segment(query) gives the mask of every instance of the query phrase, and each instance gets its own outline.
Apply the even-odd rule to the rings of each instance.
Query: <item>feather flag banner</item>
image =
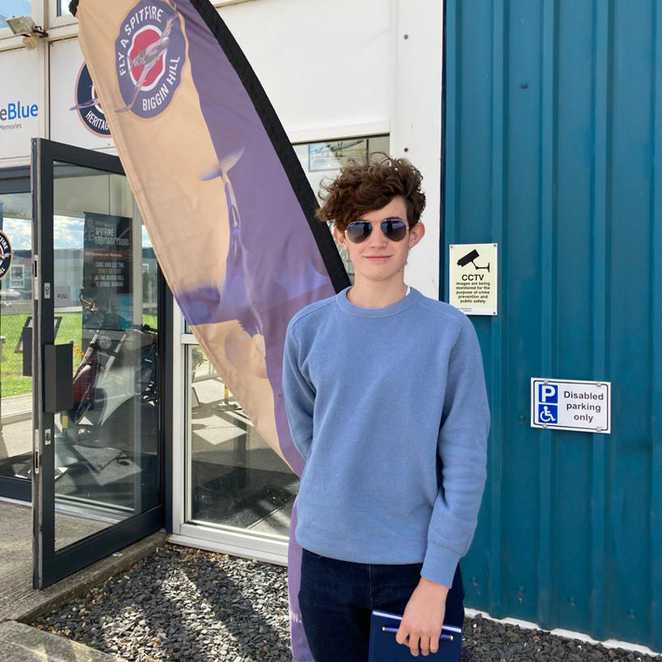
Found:
[[[208,0],[79,0],[77,11],[80,44],[115,144],[166,281],[200,345],[251,420],[260,437],[301,477],[304,462],[291,439],[282,399],[281,370],[286,326],[292,315],[306,304],[330,296],[350,282],[328,227],[313,218],[317,201],[283,128],[253,70],[218,13]],[[297,597],[300,581],[301,550],[294,539],[296,499],[292,511],[288,557],[288,586],[293,659],[301,662],[313,660],[303,631]]]

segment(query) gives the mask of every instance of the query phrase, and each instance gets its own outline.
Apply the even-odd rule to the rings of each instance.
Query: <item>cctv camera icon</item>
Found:
[[[487,266],[479,266],[473,261],[479,257],[479,253],[475,248],[468,253],[457,261],[457,266],[463,267],[470,263],[472,263],[476,270],[485,269],[489,272],[490,268],[489,261]]]

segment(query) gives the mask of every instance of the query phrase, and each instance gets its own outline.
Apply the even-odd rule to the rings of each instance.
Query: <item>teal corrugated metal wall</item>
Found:
[[[612,637],[662,650],[662,0],[445,0],[444,220],[442,238],[442,298],[448,301],[448,243],[498,242],[500,266],[499,316],[472,318],[481,340],[492,411],[488,481],[474,543],[463,564],[468,605],[500,618],[508,616],[587,633],[600,640]],[[611,380],[613,413],[611,435],[530,428],[530,377]]]

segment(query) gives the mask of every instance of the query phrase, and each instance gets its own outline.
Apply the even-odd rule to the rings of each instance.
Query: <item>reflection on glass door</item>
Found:
[[[24,351],[30,359],[31,346],[23,347],[22,331],[32,323],[32,253],[31,249],[32,211],[31,193],[27,192],[0,194],[0,228],[10,241],[12,256],[9,270],[0,281],[0,480],[3,486],[0,495],[16,498],[23,493],[29,499],[32,461],[32,381],[23,364]],[[22,480],[26,489],[20,490],[18,484]]]
[[[73,406],[56,414],[54,430],[55,458],[55,546],[56,550],[79,538],[157,504],[159,495],[158,435],[157,317],[154,301],[144,300],[157,289],[143,275],[143,264],[150,264],[143,254],[146,236],[124,176],[56,162],[54,169],[53,261],[54,265],[53,293],[55,322],[60,324],[55,344],[71,343],[73,358]]]

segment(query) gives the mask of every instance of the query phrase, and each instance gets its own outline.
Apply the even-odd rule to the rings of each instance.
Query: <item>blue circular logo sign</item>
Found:
[[[149,118],[158,115],[169,105],[180,82],[185,54],[185,44],[177,12],[168,4],[160,0],[146,1],[142,0],[129,13],[120,26],[120,32],[116,42],[116,66],[120,89],[125,106],[117,111],[130,111],[143,118]]]
[[[76,109],[81,120],[88,129],[99,136],[106,137],[110,135],[110,131],[103,111],[100,103],[96,97],[95,89],[88,69],[86,64],[83,64],[78,75],[76,87]]]
[[[3,231],[0,231],[0,280],[4,277],[9,270],[12,259],[11,245],[7,236]]]

